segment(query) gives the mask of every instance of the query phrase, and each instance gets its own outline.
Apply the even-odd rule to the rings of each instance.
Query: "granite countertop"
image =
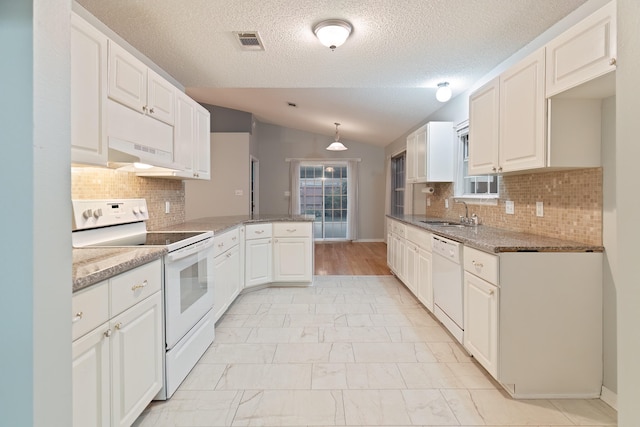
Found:
[[[460,228],[427,224],[420,221],[431,220],[442,220],[456,222],[455,220],[440,218],[428,218],[423,215],[387,215],[387,217],[421,228],[479,250],[492,253],[533,251],[542,252],[600,252],[604,250],[603,246],[597,246],[554,238],[547,237],[526,233],[500,229],[483,225]]]
[[[72,257],[73,261],[72,268],[72,290],[75,292],[124,272],[162,257],[168,251],[164,248],[153,247],[143,248],[138,247],[136,248],[74,248],[72,252]]]
[[[244,224],[271,222],[288,222],[293,221],[298,222],[302,221],[311,222],[315,219],[304,215],[272,214],[262,214],[258,215],[239,215],[233,216],[205,217],[187,221],[183,223],[166,227],[156,231],[213,231],[214,235],[220,233],[237,226]]]
[[[119,274],[162,257],[168,251],[164,248],[152,247],[139,247],[121,248],[73,248],[72,278],[73,276],[72,286],[73,292],[80,290]],[[244,215],[200,218],[154,231],[211,231],[215,234],[243,224],[259,223],[264,222],[313,221],[313,218],[302,215],[272,214],[262,215]]]

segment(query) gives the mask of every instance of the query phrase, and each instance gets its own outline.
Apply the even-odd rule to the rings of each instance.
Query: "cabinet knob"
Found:
[[[496,167],[492,167],[492,171],[495,172],[497,171]]]
[[[136,290],[145,288],[148,284],[148,282],[149,281],[145,280],[140,284],[137,284],[133,285],[131,289],[132,291],[136,291]]]
[[[146,106],[142,106],[143,113],[144,111],[146,114],[147,110],[147,106],[145,105]]]
[[[488,294],[491,295],[492,295],[496,292],[492,289],[490,290],[489,290]]]
[[[152,114],[154,113],[154,108],[152,108],[148,111]]]
[[[609,61],[609,65],[613,66],[616,65],[617,61],[616,62],[616,58],[611,58]]]
[[[503,170],[502,166],[501,168],[500,166],[498,169],[498,172],[502,172]]]
[[[112,333],[111,329],[109,329],[103,333],[104,337],[108,338],[109,337],[113,334]]]
[[[122,327],[123,326],[121,322],[117,322],[119,323],[115,324],[115,326],[114,326],[116,330],[120,330]]]
[[[83,315],[83,313],[81,310],[79,313],[78,311],[72,319],[72,323],[75,323],[82,319]]]
[[[474,260],[472,260],[472,265],[473,265],[478,268],[482,268],[483,267],[483,263],[478,262]]]

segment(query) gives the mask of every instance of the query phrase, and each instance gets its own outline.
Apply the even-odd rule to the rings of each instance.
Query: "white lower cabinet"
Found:
[[[241,273],[239,245],[235,245],[223,253],[215,257],[214,264],[214,321],[218,321],[241,291],[241,284],[240,279]]]
[[[72,341],[73,427],[98,426],[130,426],[161,389],[163,382],[163,364],[162,359],[164,351],[163,326],[163,310],[161,290],[162,265],[160,259],[73,294],[72,302]]]
[[[406,259],[405,276],[404,281],[406,285],[413,294],[417,295],[418,270],[419,260],[419,249],[415,244],[407,243],[406,246]]]
[[[274,265],[273,276],[273,282],[311,282],[313,274],[313,248],[312,225],[311,221],[303,223],[274,223],[273,228],[273,261]]]
[[[162,300],[160,292],[158,292],[110,321],[110,328],[113,332],[111,338],[112,384],[111,394],[112,410],[112,426],[129,427],[143,411],[162,387],[163,381],[162,369],[163,365],[161,351],[164,347],[162,328]]]
[[[418,254],[418,277],[416,285],[417,291],[416,295],[421,303],[430,311],[433,312],[433,297],[432,274],[432,256],[431,252],[420,248]]]
[[[245,273],[245,288],[266,284],[273,281],[273,260],[272,237],[248,240],[245,242],[245,260],[246,264]]]
[[[87,426],[106,427],[111,426],[110,395],[111,386],[110,373],[110,340],[108,336],[110,332],[107,322],[81,338],[74,341],[72,345],[72,373],[73,381],[72,385],[73,393],[73,427]]]
[[[464,277],[464,318],[465,322],[464,335],[464,346],[492,376],[497,377],[498,355],[498,316],[499,288],[492,284],[466,271]]]

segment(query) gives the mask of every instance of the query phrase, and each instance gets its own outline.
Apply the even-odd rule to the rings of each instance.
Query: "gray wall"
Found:
[[[640,352],[640,335],[638,331],[640,326],[640,287],[638,283],[638,262],[640,235],[638,224],[638,214],[640,210],[640,199],[637,195],[638,162],[640,158],[640,144],[638,144],[638,119],[640,115],[640,33],[640,3],[636,0],[618,0],[617,20],[618,24],[618,62],[616,74],[616,208],[617,225],[616,238],[617,254],[616,267],[618,330],[618,398],[619,406],[618,427],[634,427],[640,425],[640,405],[638,405],[638,389],[640,382],[640,363],[638,359]]]
[[[269,124],[258,122],[259,139],[258,148],[260,167],[260,212],[266,214],[288,213],[289,199],[284,193],[289,190],[289,165],[284,158],[336,159],[343,158],[362,158],[359,167],[359,195],[358,240],[384,240],[384,223],[383,219],[384,205],[384,148],[345,140],[341,140],[349,149],[343,152],[331,152],[324,149],[333,141],[333,131],[324,136]]]
[[[4,196],[11,206],[2,213],[2,235],[5,242],[0,250],[0,263],[2,295],[0,299],[0,318],[3,353],[1,357],[0,424],[9,426],[60,427],[71,425],[71,331],[70,327],[71,297],[70,122],[69,24],[71,4],[69,0],[37,0],[33,1],[0,1],[0,54],[6,66],[0,67],[0,134],[5,161],[0,176],[5,183]]]
[[[200,104],[204,107],[211,113],[210,128],[210,132],[244,132],[251,133],[253,128],[254,119],[251,113],[219,106],[204,104]]]

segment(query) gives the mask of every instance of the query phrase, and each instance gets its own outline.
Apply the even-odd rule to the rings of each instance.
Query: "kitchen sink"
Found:
[[[424,223],[429,225],[442,227],[459,228],[464,228],[469,226],[467,225],[448,221],[438,220],[421,220],[420,222]]]

